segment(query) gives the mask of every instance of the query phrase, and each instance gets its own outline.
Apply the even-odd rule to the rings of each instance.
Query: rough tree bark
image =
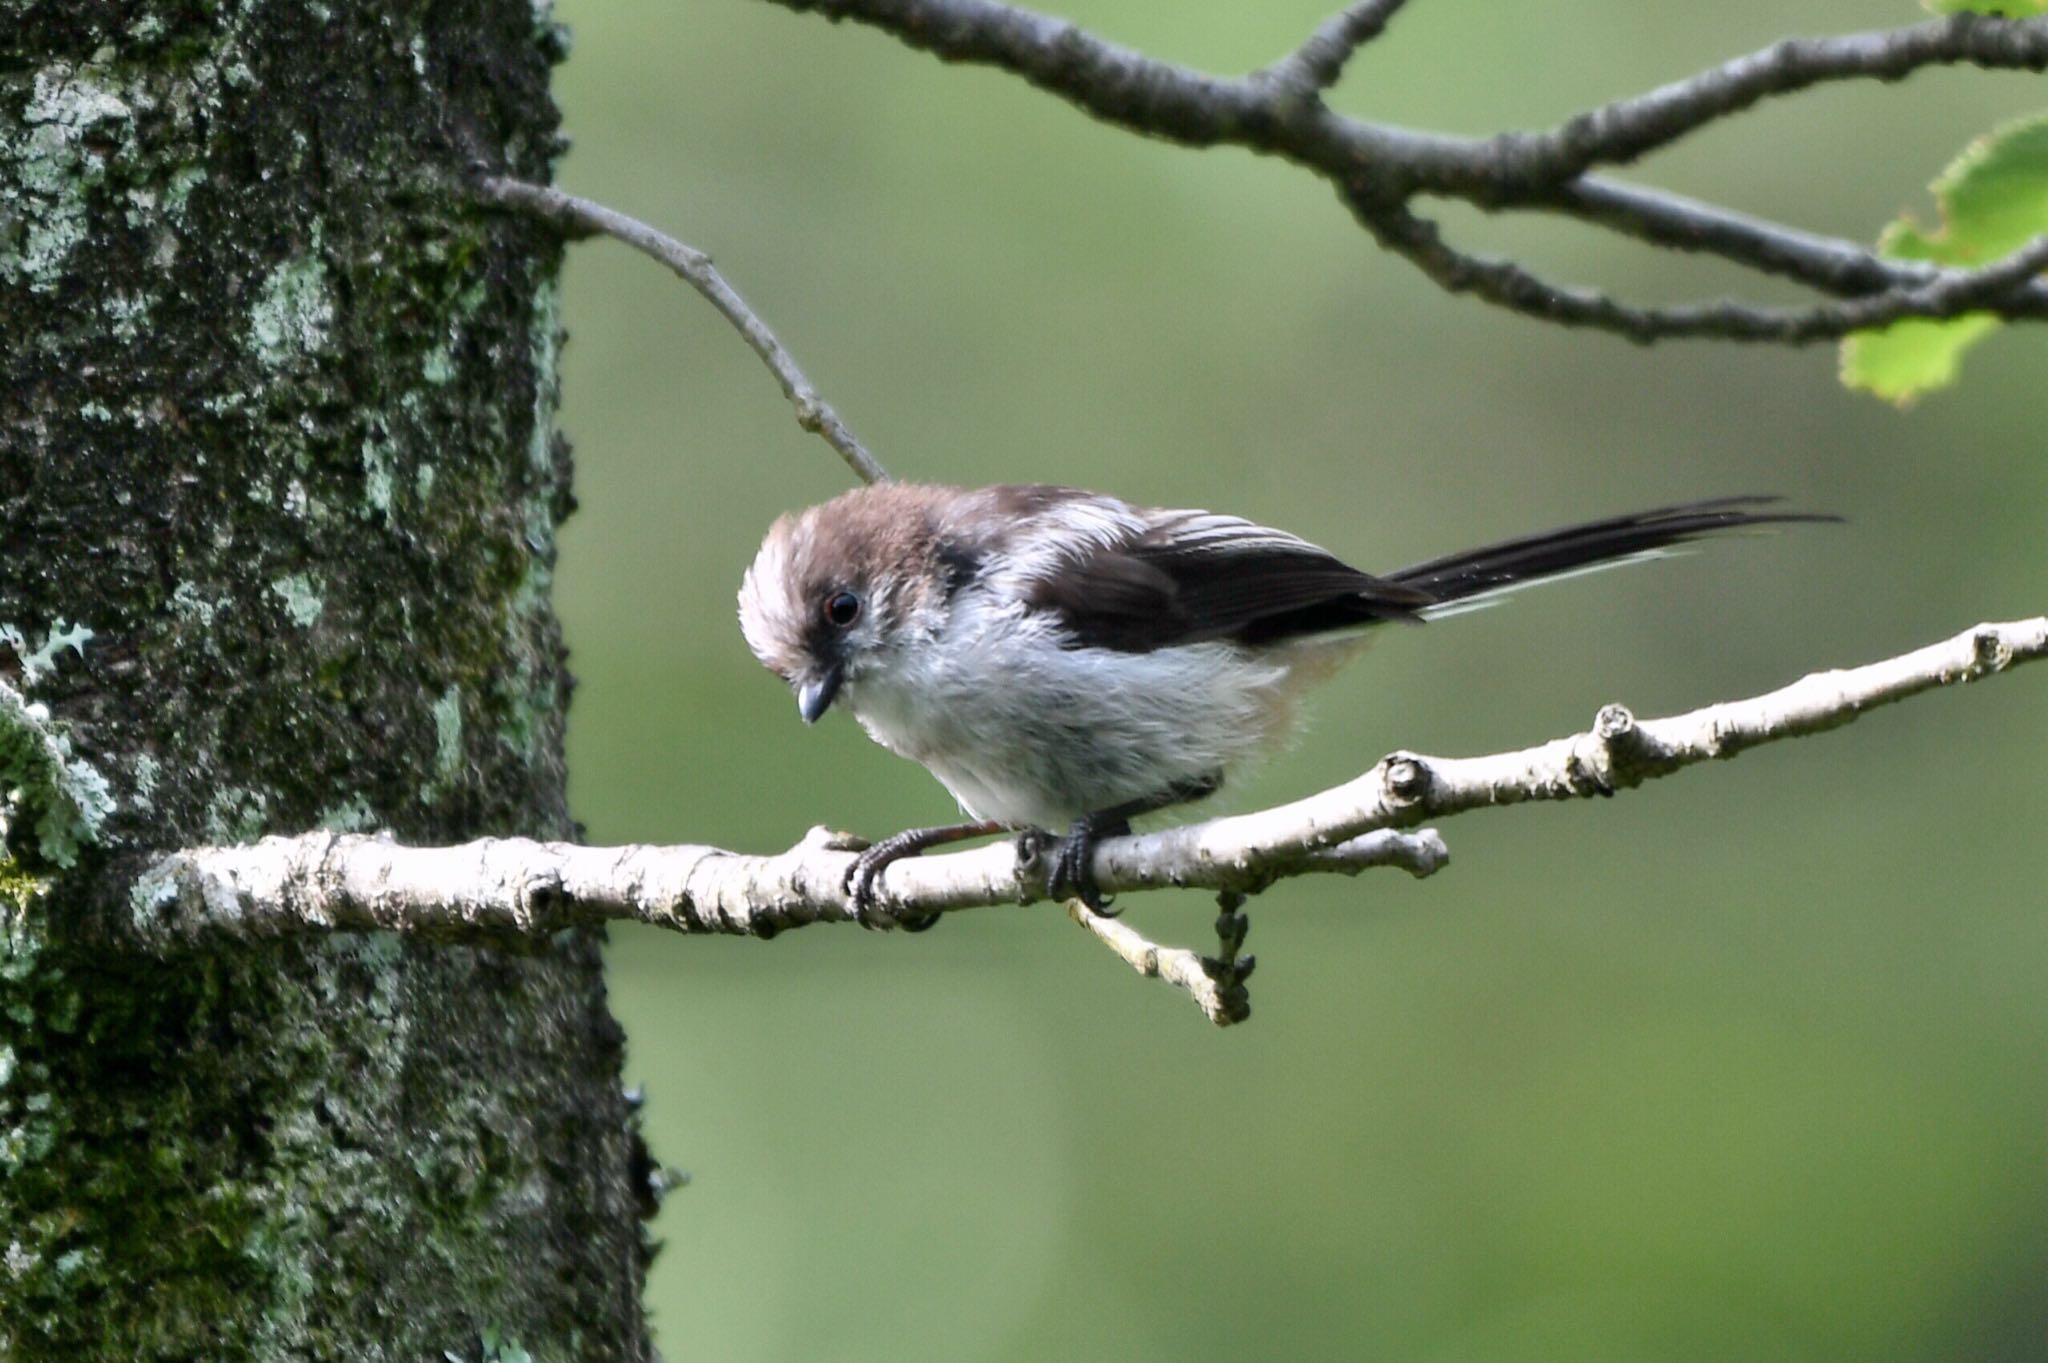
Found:
[[[558,244],[545,227],[478,206],[460,187],[472,159],[544,180],[557,142],[546,78],[561,36],[532,0],[371,0],[324,4],[0,0],[0,640],[0,676],[38,702],[113,797],[93,846],[69,869],[24,826],[11,829],[0,878],[0,1357],[429,1359],[650,1357],[640,1305],[645,1167],[619,1081],[621,1034],[606,1010],[596,932],[566,931],[543,943],[403,941],[374,933],[130,953],[69,931],[147,850],[312,828],[385,829],[430,844],[489,834],[569,835],[560,740],[567,679],[548,591],[556,523],[567,508],[567,450],[553,430]]]

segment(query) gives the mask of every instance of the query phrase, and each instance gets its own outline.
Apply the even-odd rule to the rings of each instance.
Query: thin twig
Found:
[[[1380,35],[1407,0],[1358,0],[1322,23],[1295,51],[1265,69],[1263,76],[1300,95],[1314,95],[1337,84],[1347,63],[1357,50]]]
[[[497,204],[537,215],[573,237],[609,236],[662,263],[697,290],[726,318],[769,369],[794,407],[799,425],[825,439],[864,483],[887,481],[887,471],[851,432],[832,406],[825,401],[772,331],[719,273],[709,256],[637,220],[595,202],[540,185],[500,176],[485,176],[478,182],[483,192]]]
[[[1829,340],[1911,318],[1950,318],[1983,309],[2048,268],[2048,234],[1988,265],[1970,270],[1934,271],[1926,282],[1861,297],[1792,308],[1769,308],[1727,299],[1697,304],[1649,306],[1624,304],[1599,291],[1550,282],[1511,261],[1465,253],[1443,242],[1438,225],[1403,208],[1361,207],[1359,217],[1382,245],[1411,261],[1450,293],[1467,293],[1508,310],[1568,326],[1583,326],[1615,333],[1640,343],[1681,336],[1799,345]]]
[[[2048,21],[1998,19],[1966,12],[1895,29],[1819,38],[1792,37],[1637,96],[1617,100],[1575,116],[1552,130],[1533,134],[1505,134],[1489,141],[1501,158],[1517,168],[1511,173],[1538,185],[1570,180],[1595,164],[1624,164],[1770,97],[1796,93],[1821,84],[1856,79],[1896,81],[1930,66],[1969,64],[1987,68],[2041,70],[2048,67]]]
[[[1762,272],[1792,279],[1837,296],[1856,296],[1929,281],[1940,269],[1930,262],[1887,258],[1859,243],[1806,232],[1664,190],[1585,175],[1555,189],[1545,201],[1521,205],[1585,220],[1661,247],[1718,256]],[[2048,302],[2048,290],[2041,290],[2039,297]]]
[[[1164,946],[1151,942],[1125,921],[1092,911],[1078,899],[1064,904],[1071,920],[1088,931],[1144,977],[1159,979],[1187,992],[1206,1017],[1219,1027],[1244,1022],[1250,1017],[1249,997],[1245,982],[1254,967],[1255,957],[1226,960],[1205,957],[1189,949]]]

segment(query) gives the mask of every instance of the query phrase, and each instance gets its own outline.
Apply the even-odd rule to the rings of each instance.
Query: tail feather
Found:
[[[1732,496],[1664,507],[1526,536],[1423,562],[1383,575],[1389,580],[1427,592],[1441,604],[1419,611],[1426,619],[1492,603],[1490,598],[1534,583],[1650,557],[1710,534],[1776,524],[1840,521],[1833,515],[1755,510],[1781,500],[1771,496]]]

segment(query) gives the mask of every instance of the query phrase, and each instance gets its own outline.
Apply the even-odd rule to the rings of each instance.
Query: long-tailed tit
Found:
[[[739,618],[751,651],[792,688],[807,724],[839,703],[885,748],[925,765],[954,796],[973,822],[903,832],[869,847],[847,879],[865,920],[876,876],[889,862],[947,841],[1006,830],[1068,831],[1054,849],[1050,888],[1101,906],[1091,867],[1096,841],[1128,832],[1131,817],[1209,796],[1243,763],[1280,745],[1293,728],[1300,693],[1348,659],[1375,625],[1422,622],[1473,608],[1522,585],[1645,557],[1713,532],[1771,523],[1834,518],[1762,510],[1773,498],[1736,497],[1665,507],[1496,543],[1374,577],[1289,533],[1214,512],[1137,507],[1106,495],[1057,486],[1021,485],[975,489],[883,482],[775,522],[740,587]]]

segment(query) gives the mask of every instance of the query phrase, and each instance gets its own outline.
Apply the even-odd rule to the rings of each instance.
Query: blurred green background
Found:
[[[695,1175],[663,1212],[649,1298],[668,1357],[732,1360],[2032,1360],[2048,1356],[2047,674],[2025,672],[1604,802],[1469,816],[1446,825],[1455,862],[1434,880],[1294,881],[1253,903],[1254,1020],[1222,1033],[1045,907],[965,913],[924,937],[816,928],[768,944],[617,931],[612,976],[657,1157]],[[943,65],[868,31],[743,1],[563,3],[577,46],[557,85],[575,141],[562,181],[711,251],[867,442],[902,477],[1083,482],[1145,501],[1221,507],[1291,528],[1373,569],[1591,515],[1694,496],[1770,489],[1851,519],[1549,589],[1379,646],[1324,693],[1309,736],[1230,801],[1242,809],[1344,780],[1393,747],[1472,754],[1565,733],[1613,699],[1654,715],[1744,694],[2048,606],[2040,330],[1997,338],[1971,356],[1962,389],[1903,414],[1835,386],[1833,353],[1682,343],[1647,349],[1523,321],[1441,293],[1371,244],[1306,174],[1238,152],[1189,152],[1103,128],[1008,76]],[[645,260],[600,242],[570,253],[564,422],[577,443],[580,510],[564,533],[558,595],[580,680],[570,731],[573,801],[593,840],[705,841],[766,852],[821,820],[878,834],[952,814],[941,787],[837,717],[809,731],[736,632],[733,590],[769,520],[850,485],[724,322]],[[1360,114],[1463,132],[1540,125],[1783,36],[1914,21],[1906,3],[1521,4],[1417,0],[1333,98]],[[2048,103],[2040,78],[1942,71],[1791,98],[1727,124],[1632,173],[1728,204],[1867,240],[1976,132]],[[1264,64],[1300,39],[1335,0],[1235,5],[1086,0],[1063,11],[1113,39],[1220,72]],[[1643,298],[1758,290],[1754,281],[1560,223],[1449,213],[1456,239]],[[1194,894],[1129,899],[1129,917],[1158,939],[1206,944],[1213,903]]]

